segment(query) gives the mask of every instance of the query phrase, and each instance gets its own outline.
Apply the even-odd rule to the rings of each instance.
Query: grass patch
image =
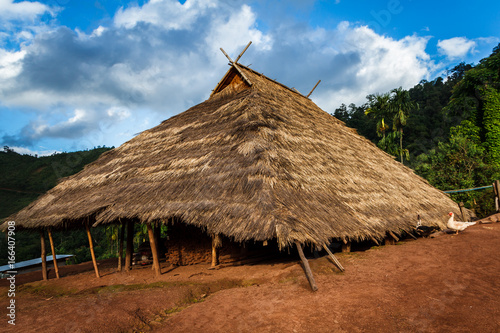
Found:
[[[298,277],[296,276],[288,276],[278,281],[278,283],[283,284],[289,283],[294,284],[298,282]]]
[[[61,287],[55,285],[33,284],[25,284],[17,287],[17,291],[20,295],[25,294],[33,295],[38,296],[45,298],[58,297],[68,296],[75,293],[75,289],[65,289]]]
[[[162,288],[169,288],[186,285],[193,285],[196,283],[178,282],[153,282],[155,283],[143,284],[132,284],[128,285],[122,284],[106,286],[99,287],[93,288],[87,291],[93,291],[92,293],[100,294],[124,292],[140,290]]]

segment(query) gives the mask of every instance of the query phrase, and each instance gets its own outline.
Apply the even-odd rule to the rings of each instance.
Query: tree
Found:
[[[389,92],[384,94],[372,94],[367,96],[369,107],[366,109],[365,114],[373,117],[377,121],[376,128],[377,135],[384,140],[386,135],[387,130],[390,128],[386,121],[386,118],[390,118],[390,96]]]
[[[399,139],[399,154],[401,159],[401,163],[403,163],[403,154],[408,158],[409,153],[407,149],[403,149],[403,127],[406,126],[407,121],[410,111],[418,107],[418,106],[415,102],[411,100],[409,92],[405,90],[401,87],[391,90],[392,95],[390,98],[389,106],[390,114],[393,115],[393,130],[398,133]]]
[[[333,116],[342,121],[345,123],[349,122],[350,116],[347,110],[347,106],[345,104],[341,104],[341,106],[335,110]]]
[[[500,176],[500,92],[491,87],[486,87],[484,94],[483,122],[485,134],[485,146],[488,152],[488,161],[496,171],[494,177],[497,178]]]
[[[450,132],[450,136],[447,142],[441,142],[427,154],[422,154],[417,157],[418,164],[415,170],[418,174],[425,178],[434,186],[442,190],[470,188],[480,185],[487,184],[491,178],[492,169],[486,162],[486,152],[480,141],[479,133],[480,129],[471,122],[466,120],[458,126],[452,128]],[[467,207],[474,207],[483,211],[488,211],[492,201],[488,200],[483,203],[483,208],[476,206],[476,201],[483,193],[476,191],[452,194],[452,197],[456,202],[465,202]]]
[[[461,81],[454,87],[452,96],[449,103],[445,109],[449,116],[457,116],[472,122],[479,130],[480,141],[486,149],[486,154],[488,163],[495,168],[495,177],[500,176],[500,65],[500,44],[499,44],[490,56],[481,60],[477,66],[466,71]]]

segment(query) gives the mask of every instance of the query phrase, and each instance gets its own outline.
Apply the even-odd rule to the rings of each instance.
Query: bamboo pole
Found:
[[[372,236],[371,235],[371,239],[378,247],[380,245],[379,241],[375,238]]]
[[[126,248],[125,267],[125,271],[129,271],[130,270],[132,266],[133,246],[133,242],[134,234],[133,236],[134,230],[134,224],[132,220],[128,220],[127,223],[127,233],[126,238],[127,236]]]
[[[319,84],[321,81],[322,80],[319,80],[309,93],[306,97],[309,98],[310,96]]]
[[[122,264],[123,256],[123,247],[124,237],[125,227],[125,223],[124,220],[121,224],[119,238],[118,260],[118,266],[117,271],[121,273],[122,269],[123,263]]]
[[[463,202],[460,202],[459,205],[460,215],[461,213],[460,220],[463,221],[468,221],[467,217],[465,215],[465,207]]]
[[[219,235],[215,235],[213,236],[212,237],[212,256],[211,267],[215,267],[215,266],[219,265],[219,253],[218,248],[220,247],[221,243],[220,237]]]
[[[406,233],[408,235],[414,239],[417,240],[417,239],[411,232],[407,231],[405,231]],[[400,230],[404,231],[403,229]]]
[[[499,180],[495,180],[495,183],[493,187],[495,188],[496,197],[495,201],[495,205],[498,213],[500,213],[500,182]]]
[[[399,239],[392,231],[388,231],[388,233],[397,243],[399,240]]]
[[[330,250],[326,244],[323,244],[323,247],[326,251],[330,257],[333,261],[336,266],[343,272],[345,271],[345,270],[341,264],[338,260]]]
[[[157,247],[157,253],[160,258],[161,256],[161,252],[160,254],[161,248],[160,249],[161,235],[161,222],[158,222],[154,227],[154,232],[155,240]]]
[[[93,264],[97,279],[98,278],[100,278],[100,276],[98,268],[94,250],[92,238],[89,226],[87,221],[87,223],[85,225],[88,238],[89,242],[89,246],[91,254]]]
[[[161,270],[160,266],[158,253],[153,229],[150,223],[148,223],[147,226],[148,234],[152,253],[153,257],[153,265],[155,272],[155,274],[157,277],[161,275]]]
[[[252,43],[252,41],[250,41],[244,49],[238,56],[234,62],[235,63],[237,63],[242,56],[246,51],[248,48]]]
[[[48,229],[48,233],[49,239],[52,255],[55,272],[56,274],[56,278],[58,279],[60,278],[57,261],[55,249],[53,240],[52,236],[51,231],[52,230]]]
[[[347,252],[345,253],[351,252],[351,242],[346,239],[347,238],[343,238],[342,251],[343,252]]]
[[[160,250],[161,252],[160,247],[161,231],[160,222],[158,222],[158,223],[154,225],[153,230],[155,242],[156,245],[158,258],[160,258],[161,257]],[[152,266],[152,270],[156,269],[155,268],[153,264]]]
[[[43,280],[48,280],[47,270],[46,253],[45,245],[44,232],[43,230],[40,230],[41,251],[42,269],[42,274]]]
[[[304,271],[305,269],[306,276],[313,291],[317,291],[318,289],[313,276],[308,262],[303,252],[303,250],[301,244],[297,241],[295,241],[296,246],[303,265]]]

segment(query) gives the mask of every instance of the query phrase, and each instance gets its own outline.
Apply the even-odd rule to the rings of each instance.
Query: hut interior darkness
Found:
[[[447,213],[451,211],[458,215],[457,206],[450,198],[340,121],[321,109],[307,97],[239,63],[240,54],[235,62],[230,59],[230,68],[214,89],[209,99],[141,133],[119,147],[105,153],[79,173],[65,179],[37,200],[10,218],[18,229],[49,230],[53,228],[77,227],[86,228],[92,245],[90,227],[121,222],[131,235],[131,223],[147,223],[152,247],[156,246],[153,224],[164,223],[175,217],[179,222],[173,227],[168,248],[170,260],[183,264],[212,260],[223,257],[228,244],[275,242],[281,250],[296,246],[301,257],[304,244],[322,247],[334,240],[340,240],[347,247],[351,241],[380,240],[414,230],[419,214],[423,225],[445,227]],[[193,239],[180,241],[176,233],[192,235]],[[127,246],[126,269],[129,264],[132,250]],[[176,257],[175,247],[183,249]]]

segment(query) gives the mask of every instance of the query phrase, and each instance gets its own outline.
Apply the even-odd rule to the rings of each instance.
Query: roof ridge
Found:
[[[309,100],[311,100],[310,98],[306,96],[301,93],[296,89],[295,88],[291,88],[280,82],[270,78],[264,74],[256,71],[246,66],[239,63],[236,64],[236,65],[245,69],[246,70],[247,70],[274,83],[279,85],[288,90],[289,90],[294,93]]]

